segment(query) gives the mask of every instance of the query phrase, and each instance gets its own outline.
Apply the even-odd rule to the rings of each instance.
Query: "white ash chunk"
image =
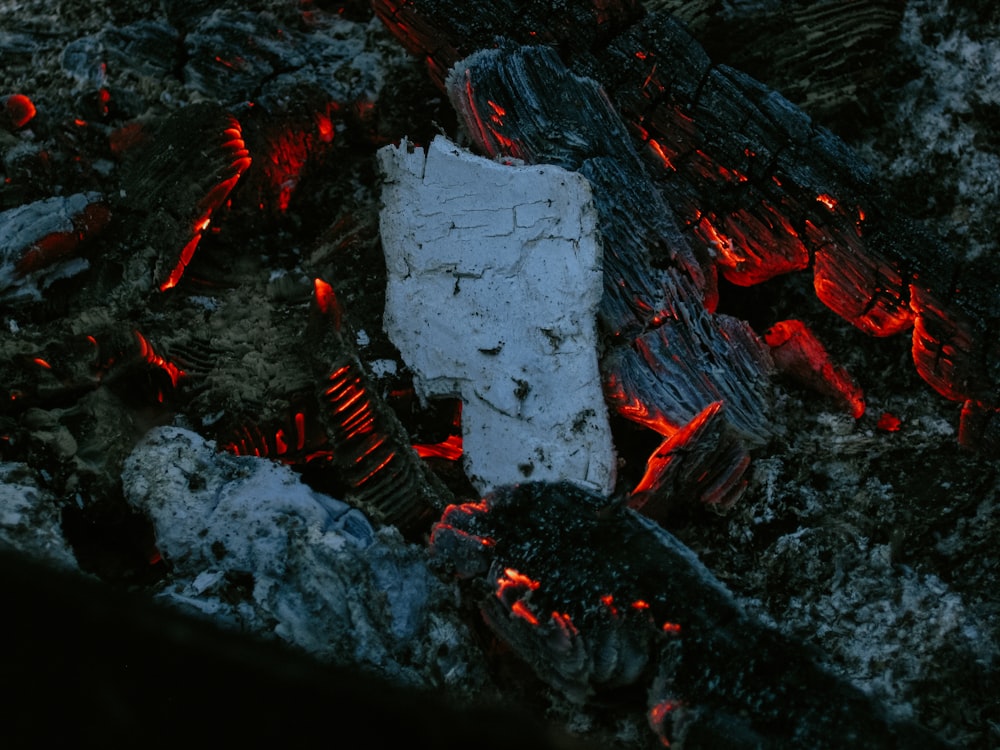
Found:
[[[384,327],[414,375],[418,396],[461,397],[465,472],[480,492],[526,480],[567,480],[607,493],[614,487],[615,456],[598,367],[596,312],[602,293],[602,251],[590,186],[583,176],[557,167],[511,165],[477,157],[438,136],[425,152],[405,142],[379,151],[384,180],[380,229],[389,276]]]
[[[426,549],[407,544],[393,528],[376,532],[360,510],[309,489],[290,468],[263,459],[218,453],[214,444],[187,430],[166,426],[149,432],[126,460],[122,477],[127,501],[152,519],[158,548],[172,566],[172,581],[163,595],[177,606],[206,616],[220,624],[284,640],[330,663],[360,667],[401,684],[460,688],[483,683],[485,671],[455,608],[456,592],[435,577],[428,566]]]

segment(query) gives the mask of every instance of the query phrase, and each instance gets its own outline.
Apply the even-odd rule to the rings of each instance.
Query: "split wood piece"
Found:
[[[153,284],[163,292],[180,281],[215,213],[223,204],[251,161],[243,139],[240,124],[233,115],[217,105],[205,103],[184,107],[156,123],[139,143],[127,152],[121,171],[121,191],[118,201],[136,247],[149,246],[153,252]]]
[[[529,483],[500,489],[479,502],[449,507],[431,534],[431,550],[461,577],[475,581],[470,589],[488,624],[544,681],[579,703],[628,685],[648,685],[648,720],[665,744],[689,742],[695,747],[749,747],[876,748],[945,747],[933,734],[913,724],[893,721],[864,693],[816,665],[812,652],[749,616],[721,583],[672,534],[630,510],[571,485]]]
[[[456,65],[447,81],[448,95],[480,149],[493,156],[516,156],[577,170],[591,182],[604,248],[604,293],[598,316],[609,346],[601,361],[608,394],[623,415],[667,435],[683,427],[716,400],[726,401],[726,420],[748,446],[762,443],[769,434],[770,360],[765,348],[745,323],[705,310],[705,277],[656,190],[651,185],[629,141],[624,127],[596,82],[571,74],[552,50],[544,46],[482,51]]]
[[[602,294],[601,246],[597,231],[598,219],[589,184],[582,175],[552,166],[519,166],[491,161],[462,150],[438,136],[425,151],[405,143],[379,151],[384,180],[380,225],[389,278],[384,327],[415,375],[414,384],[420,397],[461,397],[462,403],[463,462],[467,476],[480,492],[527,479],[570,480],[609,494],[615,486],[615,457],[598,367],[596,315]]]
[[[632,491],[628,503],[630,507],[665,526],[670,512],[685,502],[693,501],[720,510],[728,510],[744,492],[748,483],[745,473],[751,461],[746,448],[726,425],[723,401],[717,401],[707,407],[687,425],[667,437],[649,457],[644,475]]]
[[[409,436],[396,415],[379,395],[357,354],[343,322],[343,314],[332,286],[317,278],[310,319],[303,339],[297,347],[319,385],[314,392],[318,408],[317,417],[329,441],[334,469],[345,486],[343,499],[361,508],[371,520],[380,525],[394,525],[410,540],[423,541],[431,520],[452,498],[452,494],[412,448]]]

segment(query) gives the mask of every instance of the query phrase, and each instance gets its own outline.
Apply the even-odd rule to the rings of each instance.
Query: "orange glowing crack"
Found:
[[[396,454],[393,452],[388,456],[366,475],[356,482],[354,484],[356,488],[364,484],[379,472],[392,461]]]
[[[648,142],[651,148],[664,165],[664,166],[672,171],[677,171],[669,156],[661,144],[654,139],[650,138]]]
[[[825,206],[828,210],[833,211],[837,209],[838,203],[835,198],[825,193],[816,196],[816,200]]]
[[[723,406],[723,401],[716,401],[705,408],[685,426],[666,438],[650,456],[643,476],[632,491],[633,495],[648,491],[657,486],[659,479],[673,460],[675,454],[683,452],[685,445],[699,432],[706,422],[713,418]]]
[[[205,230],[209,227],[213,213],[223,204],[252,161],[246,148],[240,124],[234,117],[230,117],[230,126],[223,131],[223,135],[229,138],[221,147],[233,153],[234,160],[229,167],[235,174],[217,184],[198,204],[203,214],[192,224],[193,235],[183,248],[177,263],[159,289],[162,292],[177,286],[192,258]]]
[[[618,614],[618,609],[614,605],[614,599],[612,595],[608,594],[600,597],[600,601],[604,606],[608,608],[612,615],[617,616]]]
[[[414,444],[412,447],[421,458],[440,458],[451,461],[459,459],[463,454],[463,443],[461,435],[451,435],[445,440],[441,442],[433,444]]]
[[[515,594],[525,591],[533,591],[539,588],[540,582],[529,577],[512,568],[506,568],[502,577],[497,580],[497,588],[496,595],[498,599],[506,604],[505,595],[509,592]],[[537,617],[522,600],[518,599],[510,607],[511,613],[534,625],[538,625],[539,621]]]
[[[557,611],[553,611],[550,618],[557,624],[564,633],[566,635],[570,637],[578,635],[579,632],[568,613],[560,613]]]
[[[169,376],[172,386],[176,387],[180,377],[184,376],[185,372],[178,367],[173,363],[167,360],[156,352],[148,341],[137,329],[133,331],[139,345],[140,351],[140,356],[148,363],[161,369]]]

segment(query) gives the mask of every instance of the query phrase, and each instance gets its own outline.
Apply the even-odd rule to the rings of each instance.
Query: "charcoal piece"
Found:
[[[234,197],[235,201],[248,209],[244,214],[250,223],[260,223],[260,216],[272,221],[286,212],[302,181],[319,172],[326,166],[336,137],[336,111],[340,106],[317,86],[294,86],[283,91],[283,96],[263,96],[252,106],[241,107],[237,111],[246,147],[254,157],[253,163],[242,177]]]
[[[804,322],[797,320],[785,320],[775,324],[765,333],[765,340],[771,349],[771,355],[777,369],[804,385],[835,400],[857,419],[863,415],[865,408],[864,397],[861,388],[847,370],[835,364],[820,340]]]
[[[665,438],[648,459],[645,473],[630,494],[628,506],[665,526],[671,513],[683,504],[693,501],[725,511],[741,496],[747,484],[746,472],[751,461],[745,444],[724,419],[725,402],[717,401],[707,407],[687,425]]]
[[[712,315],[696,303],[697,298],[679,276],[674,275],[676,299],[658,326],[638,336],[627,346],[617,347],[605,355],[606,397],[619,413],[665,435],[686,425],[713,402],[722,401],[726,404],[726,420],[749,446],[760,446],[769,434],[770,376],[773,366],[766,348],[746,323],[728,315]]]
[[[650,718],[658,720],[665,741],[680,742],[688,735],[706,734],[714,741],[703,746],[722,746],[733,738],[718,735],[728,727],[741,727],[740,736],[754,738],[746,747],[866,747],[870,748],[945,747],[934,735],[912,724],[894,722],[865,694],[817,666],[810,651],[776,633],[747,614],[716,578],[666,530],[633,512],[574,486],[531,483],[500,489],[478,502],[449,507],[432,532],[432,551],[460,576],[473,578],[475,595],[488,625],[549,684],[578,702],[639,680],[650,680]]]
[[[734,283],[749,284],[808,265],[811,249],[802,235],[806,221],[827,229],[835,241],[842,235],[854,235],[857,227],[856,199],[871,181],[870,170],[840,140],[812,124],[808,117],[780,95],[742,73],[726,66],[715,66],[682,25],[669,18],[653,15],[611,42],[601,76],[623,116],[646,147],[643,151],[668,202],[698,241],[716,247],[724,274]],[[831,202],[844,209],[831,211]]]
[[[233,115],[216,105],[205,103],[184,107],[149,127],[148,137],[139,145],[128,151],[120,173],[121,186],[120,207],[139,255],[133,262],[141,266],[146,261],[153,265],[152,282],[163,292],[179,282],[214,214],[224,202],[252,161],[243,141],[240,124]],[[144,247],[151,249],[151,253],[142,251]]]
[[[840,316],[868,334],[876,336],[889,336],[909,329],[913,324],[913,313],[910,307],[909,285],[906,276],[892,263],[883,258],[881,254],[865,249],[860,237],[841,236],[841,242],[836,242],[812,223],[806,225],[806,236],[816,249],[813,260],[814,286],[818,298],[829,308]]]
[[[298,35],[286,28],[268,13],[240,12],[219,10],[199,20],[195,28],[183,39],[187,60],[183,72],[185,83],[190,89],[218,101],[235,102],[253,99],[259,92],[262,82],[274,78],[284,72],[305,66],[306,59],[296,42]]]
[[[79,253],[84,243],[98,235],[110,221],[110,214],[103,196],[97,193],[79,193],[66,197],[56,197],[42,200],[0,213],[0,303],[8,304],[41,299],[43,290],[59,279],[78,274],[89,266],[89,261]]]
[[[520,42],[553,45],[571,56],[597,52],[616,34],[643,14],[642,5],[636,0],[581,0],[574,2],[561,2],[555,7],[548,3],[526,3],[509,0],[477,4],[474,8],[458,0],[373,0],[372,5],[376,14],[407,48],[425,58],[432,80],[442,86],[450,68],[459,60],[481,49],[493,47],[498,37],[506,37]]]
[[[13,132],[26,126],[36,116],[36,109],[34,104],[28,96],[21,94],[0,95],[0,127]]]
[[[333,287],[317,278],[311,317],[301,345],[308,369],[315,375],[319,422],[325,428],[333,453],[333,463],[346,487],[344,499],[359,506],[375,523],[396,525],[408,539],[423,539],[432,518],[451,498],[450,492],[411,447],[409,437],[396,415],[377,393],[349,338]]]

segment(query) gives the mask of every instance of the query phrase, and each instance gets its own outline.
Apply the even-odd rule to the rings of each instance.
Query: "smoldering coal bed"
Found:
[[[61,674],[81,698],[71,714],[80,731],[119,735],[181,707],[245,704],[308,731],[324,701],[380,739],[387,713],[434,741],[627,747],[842,743],[987,747],[995,741],[996,582],[993,561],[997,442],[995,181],[991,85],[1000,21],[988,11],[893,4],[569,2],[562,13],[528,3],[515,18],[498,2],[470,9],[442,0],[332,4],[270,1],[247,6],[166,1],[159,6],[0,3],[6,91],[0,92],[0,293],[5,401],[0,414],[0,540],[12,550],[5,586],[21,606],[12,635],[33,647],[10,674],[37,709],[42,672]],[[54,627],[71,632],[58,649],[46,640]],[[26,706],[27,731],[45,731]]]

